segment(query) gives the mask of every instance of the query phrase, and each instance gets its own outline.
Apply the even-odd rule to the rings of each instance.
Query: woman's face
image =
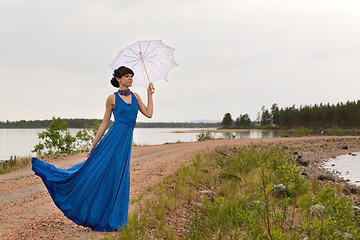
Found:
[[[121,79],[117,78],[120,84],[126,87],[131,87],[133,82],[133,78],[132,80],[133,75],[131,74],[127,74],[125,75],[120,78]]]

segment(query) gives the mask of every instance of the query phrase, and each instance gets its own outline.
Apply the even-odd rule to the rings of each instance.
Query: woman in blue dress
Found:
[[[132,86],[134,74],[132,70],[123,66],[115,70],[111,82],[113,86],[119,88],[119,90],[107,98],[105,114],[101,124],[91,146],[86,160],[66,170],[58,168],[48,163],[41,161],[36,158],[32,158],[32,168],[36,175],[41,177],[51,196],[54,202],[57,206],[69,219],[78,224],[99,231],[112,231],[126,227],[128,214],[130,182],[130,161],[132,142],[133,130],[135,126],[138,110],[147,117],[151,118],[153,114],[153,101],[152,96],[154,88],[150,82],[147,92],[148,94],[148,100],[147,105],[144,104],[138,94],[131,92],[129,88]],[[100,140],[105,132],[113,112],[115,120],[113,125],[108,131],[104,138]]]

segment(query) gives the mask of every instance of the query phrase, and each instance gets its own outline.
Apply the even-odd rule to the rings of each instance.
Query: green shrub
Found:
[[[313,129],[309,128],[302,127],[299,129],[295,130],[294,135],[297,137],[301,137],[310,135],[313,131]]]
[[[86,125],[83,129],[78,131],[75,137],[72,137],[67,127],[67,123],[62,121],[61,117],[53,117],[50,125],[45,131],[38,133],[38,136],[41,141],[36,145],[32,151],[40,155],[44,154],[48,155],[52,155],[58,153],[70,153],[78,151],[83,152],[88,152],[92,142],[95,137],[100,124],[98,122],[94,122],[93,126]]]
[[[66,122],[62,122],[62,120],[59,116],[58,118],[53,117],[50,125],[45,131],[38,133],[38,136],[41,141],[35,146],[33,151],[39,155],[44,154],[50,155],[56,153],[70,153],[74,151],[74,142],[77,140],[72,136],[67,128]]]
[[[201,141],[210,140],[216,139],[215,138],[212,132],[210,131],[205,131],[207,132],[202,132],[196,135],[197,141]]]
[[[91,126],[88,126],[87,123],[83,129],[78,131],[76,135],[76,144],[75,142],[76,147],[76,151],[85,152],[89,151],[91,144],[97,133],[100,123],[96,122],[93,122],[95,123]]]
[[[279,135],[282,139],[283,138],[290,137],[289,133],[286,131],[281,131]]]
[[[328,135],[333,136],[343,136],[345,133],[344,129],[340,128],[336,125],[333,125],[332,129],[331,130],[328,134]]]

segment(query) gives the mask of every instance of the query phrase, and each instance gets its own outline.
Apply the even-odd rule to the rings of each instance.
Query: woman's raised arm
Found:
[[[152,83],[150,83],[147,90],[148,96],[148,103],[146,107],[144,103],[143,103],[139,95],[135,93],[134,93],[138,101],[139,107],[139,111],[144,115],[149,118],[151,118],[153,114],[153,99],[152,94],[153,96],[153,91],[155,90]]]

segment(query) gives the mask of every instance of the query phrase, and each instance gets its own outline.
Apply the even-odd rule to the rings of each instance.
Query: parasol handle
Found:
[[[150,85],[151,82],[149,78],[149,76],[144,62],[143,57],[141,52],[140,51],[140,55],[143,65],[143,66],[145,70],[149,83]],[[154,93],[154,89],[151,89],[151,92]]]

